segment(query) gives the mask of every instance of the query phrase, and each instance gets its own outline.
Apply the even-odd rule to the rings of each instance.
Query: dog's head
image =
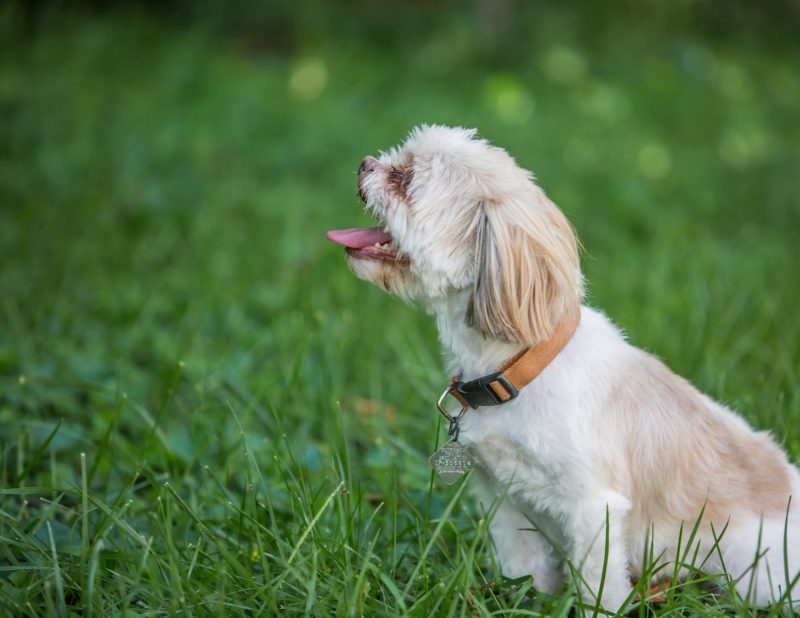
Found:
[[[328,238],[346,247],[348,264],[356,275],[398,296],[431,304],[457,294],[469,298],[464,313],[467,323],[484,333],[508,341],[530,345],[547,337],[565,312],[580,304],[583,290],[575,235],[565,217],[534,182],[531,173],[518,167],[509,153],[476,137],[476,131],[442,126],[424,126],[414,129],[404,144],[376,158],[366,156],[358,171],[358,191],[367,209],[381,224],[374,228],[331,231]]]

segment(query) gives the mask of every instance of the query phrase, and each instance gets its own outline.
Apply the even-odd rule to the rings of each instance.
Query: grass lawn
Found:
[[[297,614],[375,616],[592,615],[571,589],[553,598],[535,594],[528,579],[505,581],[493,563],[485,508],[469,499],[467,482],[449,488],[434,478],[425,460],[444,436],[433,402],[446,380],[431,319],[352,277],[325,230],[368,224],[355,193],[355,171],[362,156],[393,145],[419,122],[474,126],[531,170],[574,223],[583,242],[590,304],[606,311],[630,336],[704,391],[736,408],[756,427],[771,430],[796,462],[800,457],[800,189],[800,73],[795,12],[787,5],[637,3],[520,5],[501,37],[480,26],[471,5],[421,3],[386,11],[371,3],[309,3],[307,13],[289,3],[250,4],[235,16],[214,2],[134,9],[113,2],[105,10],[35,8],[12,2],[0,5],[0,600],[0,613],[15,615]],[[716,598],[692,581],[660,604],[633,604],[635,615],[752,615],[736,599]]]

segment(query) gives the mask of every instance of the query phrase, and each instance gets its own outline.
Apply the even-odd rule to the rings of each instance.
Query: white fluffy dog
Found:
[[[800,475],[766,433],[753,431],[739,416],[701,393],[653,357],[629,344],[619,330],[600,312],[582,305],[583,289],[576,238],[563,214],[506,151],[477,138],[474,130],[427,125],[413,131],[405,143],[378,158],[365,157],[359,170],[359,193],[380,227],[329,232],[329,238],[347,247],[347,264],[359,277],[405,299],[413,299],[434,314],[451,372],[466,381],[491,373],[523,350],[545,344],[569,313],[581,316],[577,329],[553,360],[514,398],[495,406],[469,409],[461,420],[459,441],[478,463],[473,478],[479,498],[488,505],[499,496],[504,497],[491,523],[492,538],[504,576],[533,575],[534,586],[549,593],[558,589],[570,571],[564,559],[582,574],[578,581],[584,600],[612,611],[633,598],[632,585],[643,577],[648,554],[673,564],[677,555],[686,563],[697,555],[706,572],[730,573],[740,594],[759,606],[785,598],[800,568]],[[660,571],[658,578],[671,578],[672,567]],[[691,548],[685,547],[696,524]]]

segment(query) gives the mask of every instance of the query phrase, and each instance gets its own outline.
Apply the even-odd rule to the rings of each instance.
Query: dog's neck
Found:
[[[447,371],[453,375],[461,374],[463,380],[470,380],[492,372],[506,360],[521,351],[526,346],[501,340],[481,332],[466,324],[466,315],[470,300],[471,290],[462,290],[453,293],[444,298],[429,303],[429,310],[435,317],[447,364]]]

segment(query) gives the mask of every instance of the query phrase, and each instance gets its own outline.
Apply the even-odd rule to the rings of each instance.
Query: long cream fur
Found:
[[[481,331],[505,340],[531,345],[547,338],[564,314],[576,308],[579,303],[582,284],[580,280],[577,244],[572,228],[562,213],[532,184],[529,200],[510,199],[502,203],[483,202],[475,239],[476,269],[473,298],[467,313],[467,322]]]

